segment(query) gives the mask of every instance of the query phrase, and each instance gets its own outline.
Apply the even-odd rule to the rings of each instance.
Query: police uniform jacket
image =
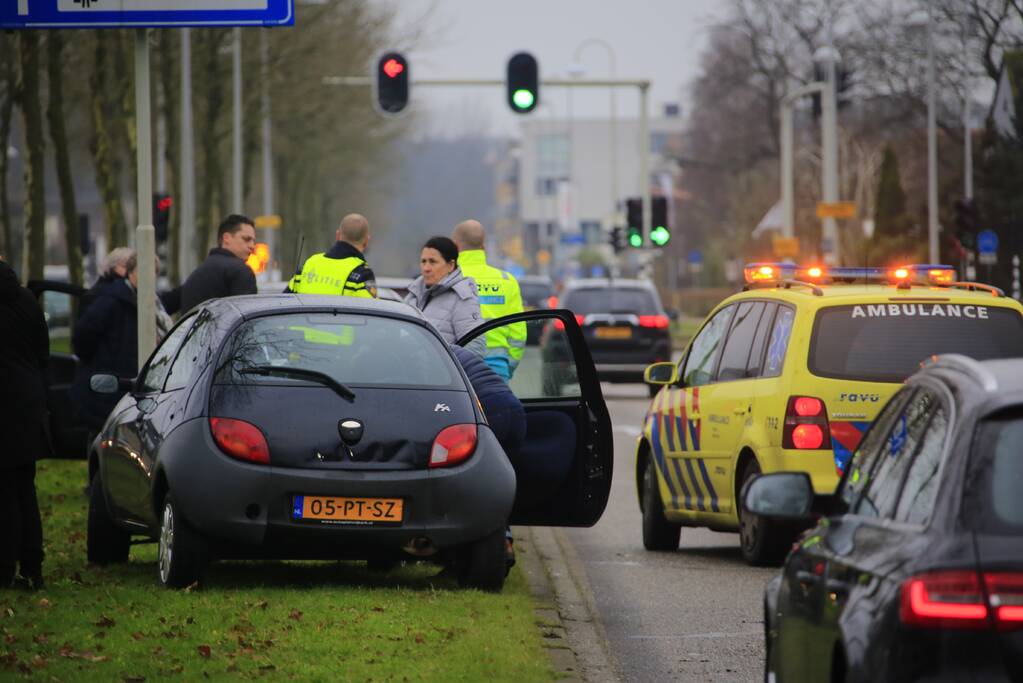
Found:
[[[0,260],[0,431],[3,435],[3,445],[0,449],[0,470],[29,464],[40,458],[50,455],[45,370],[49,356],[49,343],[47,326],[43,312],[32,293],[20,286],[16,275],[9,265]]]
[[[374,272],[366,265],[365,258],[361,251],[347,242],[337,241],[327,252],[315,254],[307,259],[301,271],[292,278],[285,292],[314,294],[340,295],[376,298],[377,291]]]
[[[458,267],[433,286],[427,287],[422,276],[417,277],[409,286],[405,302],[422,311],[424,315],[440,333],[443,339],[451,345],[482,322],[479,300],[474,281],[464,275]]]

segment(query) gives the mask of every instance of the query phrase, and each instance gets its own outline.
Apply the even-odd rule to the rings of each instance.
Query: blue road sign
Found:
[[[294,25],[294,0],[1,0],[0,5],[0,28],[13,29],[151,27],[221,27]]]
[[[687,256],[687,262],[693,265],[702,264],[704,260],[702,251],[695,249],[689,252]]]
[[[977,236],[977,247],[979,253],[993,253],[997,252],[999,243],[998,235],[993,230],[983,230]]]
[[[582,233],[561,233],[560,240],[561,244],[570,245],[581,245],[586,243],[585,235]]]

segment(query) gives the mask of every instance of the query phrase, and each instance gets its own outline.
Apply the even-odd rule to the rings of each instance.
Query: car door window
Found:
[[[908,388],[897,393],[882,410],[866,434],[850,460],[845,477],[841,482],[838,494],[847,509],[852,510],[862,493],[870,482],[870,474],[885,445],[895,417],[901,413],[903,407],[915,391]]]
[[[933,391],[925,389],[919,391],[896,416],[891,430],[882,445],[871,474],[871,480],[856,509],[858,515],[871,517],[892,517],[902,481],[926,427],[940,401]]]
[[[765,307],[764,302],[743,302],[738,305],[731,328],[723,350],[717,377],[718,381],[726,381],[745,378],[749,359],[758,326]]]
[[[194,315],[179,323],[156,350],[143,370],[138,385],[139,392],[146,393],[160,391],[163,386],[172,362],[194,320]]]
[[[760,318],[752,344],[746,371],[746,377],[757,377],[761,375],[764,363],[764,353],[768,338],[768,333],[772,328],[778,304],[768,301]]]
[[[710,383],[714,375],[715,368],[735,307],[731,305],[717,312],[703,327],[691,343],[683,375],[683,381],[685,386],[691,387],[704,385]]]
[[[948,414],[944,405],[939,404],[933,412],[933,416],[925,431],[918,453],[912,461],[900,496],[895,518],[908,523],[923,525],[929,521],[940,481],[939,475],[943,459],[948,430]]]
[[[795,310],[787,306],[780,306],[774,321],[769,339],[763,371],[763,377],[775,377],[781,375],[795,315]]]
[[[43,310],[49,333],[49,346],[51,354],[55,353],[72,354],[71,341],[74,324],[74,314],[78,304],[77,298],[68,292],[47,290],[42,292],[40,296],[40,305]]]
[[[166,380],[164,391],[170,391],[187,386],[190,382],[206,364],[213,354],[213,335],[215,328],[212,315],[207,311],[202,311],[185,336],[179,352],[170,367]]]

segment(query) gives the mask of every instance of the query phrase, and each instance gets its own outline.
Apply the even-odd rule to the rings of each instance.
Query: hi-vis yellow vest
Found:
[[[492,319],[524,311],[518,282],[510,273],[488,265],[484,250],[460,251],[458,262],[463,274],[476,282],[482,318]],[[527,332],[526,323],[515,323],[487,332],[485,336],[487,350],[485,359],[492,368],[506,379],[510,378],[523,354],[526,342]],[[498,366],[507,364],[507,372]]]
[[[324,253],[317,253],[307,259],[300,274],[293,277],[289,285],[292,292],[303,294],[318,294],[339,295],[374,298],[374,292],[367,288],[367,283],[349,281],[350,276],[354,270],[366,262],[362,259],[354,256],[341,259],[327,258]]]

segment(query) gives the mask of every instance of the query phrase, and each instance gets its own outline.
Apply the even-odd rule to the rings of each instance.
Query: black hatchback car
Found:
[[[566,284],[559,299],[561,307],[571,310],[582,328],[601,380],[613,382],[642,382],[644,371],[649,364],[671,360],[672,347],[669,315],[662,306],[656,289],[649,281],[634,279],[582,279]],[[653,396],[660,387],[650,386],[649,391]]]
[[[507,524],[588,526],[600,519],[610,491],[612,464],[611,425],[591,361],[576,323],[567,311],[532,311],[486,322],[460,342],[465,343],[491,329],[515,323],[548,327],[557,321],[573,356],[575,381],[556,397],[542,395],[543,360],[537,349],[528,347],[510,385],[527,408],[527,435],[519,456],[511,463],[490,430],[467,378],[446,344],[417,310],[400,303],[344,297],[266,295],[213,300],[188,315],[164,339],[134,380],[94,374],[93,391],[129,390],[111,414],[89,455],[91,490],[88,527],[88,558],[97,563],[126,562],[132,535],[159,540],[159,578],[168,587],[188,585],[199,578],[208,560],[222,558],[365,559],[383,568],[402,558],[437,560],[454,567],[462,585],[499,591],[505,576],[504,531]]]
[[[753,513],[777,519],[804,520],[815,511],[821,519],[793,548],[780,575],[770,582],[765,594],[766,679],[770,681],[1023,681],[1023,424],[1023,359],[978,362],[962,356],[947,355],[930,362],[891,399],[866,435],[833,496],[815,496],[806,473],[776,473],[753,480],[744,490],[743,503]]]

